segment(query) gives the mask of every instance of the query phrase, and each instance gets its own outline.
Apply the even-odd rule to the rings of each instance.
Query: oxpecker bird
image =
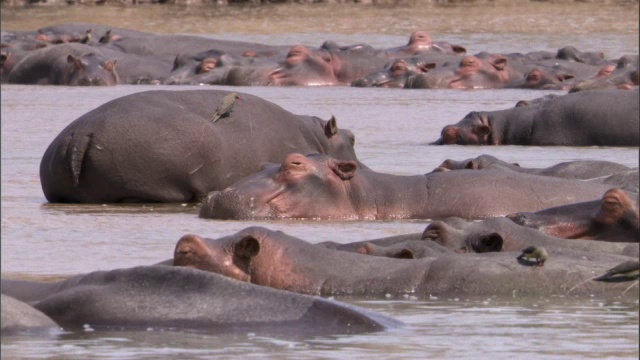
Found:
[[[523,250],[521,255],[518,256],[517,260],[527,259],[527,260],[531,259],[535,259],[538,267],[543,266],[545,261],[548,259],[548,255],[545,249],[541,247],[530,246]]]
[[[629,260],[618,265],[613,268],[608,270],[605,274],[593,279],[599,281],[606,280],[610,279],[614,277],[619,278],[627,278],[630,280],[639,278],[640,272],[640,260]]]
[[[111,29],[108,29],[103,36],[99,39],[99,43],[105,44],[110,42],[112,38]]]
[[[233,92],[222,98],[218,107],[213,115],[211,119],[212,123],[214,123],[220,119],[220,118],[224,118],[229,116],[232,111],[232,108],[236,100],[240,98],[238,94]]]

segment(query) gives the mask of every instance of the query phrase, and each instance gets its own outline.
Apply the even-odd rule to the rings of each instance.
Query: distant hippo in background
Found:
[[[600,200],[572,204],[545,209],[537,212],[517,212],[506,216],[520,225],[536,229],[541,232],[560,238],[575,239],[593,239],[614,242],[640,242],[640,217],[638,209],[638,193],[630,194],[620,189],[614,188],[607,191]]]
[[[211,191],[220,190],[261,169],[264,163],[282,161],[289,153],[297,151],[326,153],[341,159],[357,161],[354,149],[355,138],[350,131],[338,129],[336,119],[325,120],[312,116],[295,115],[270,102],[249,94],[239,94],[239,99],[232,101],[228,110],[213,124],[212,118],[230,92],[215,90],[194,90],[190,91],[148,91],[125,96],[106,103],[82,116],[66,127],[50,144],[41,160],[40,175],[43,192],[49,202],[103,203],[108,202],[181,202],[198,201]]]
[[[414,259],[397,259],[359,254],[323,248],[286,234],[259,227],[249,227],[235,234],[217,239],[205,239],[193,234],[184,235],[176,245],[174,256],[174,266],[191,267],[224,275],[238,280],[300,293],[327,296],[366,296],[385,297],[409,294],[420,298],[430,295],[469,296],[538,296],[563,295],[575,285],[582,284],[571,293],[577,296],[618,296],[625,290],[626,284],[589,281],[594,275],[633,258],[609,254],[600,254],[593,260],[582,257],[583,252],[567,250],[563,253],[549,252],[550,260],[541,268],[523,265],[516,260],[517,253],[447,254],[434,258]],[[638,294],[626,293],[636,299]]]
[[[587,90],[610,89],[632,90],[640,85],[640,75],[638,55],[625,55],[620,58],[613,69],[609,66],[605,66],[598,75],[590,79],[587,79],[573,86],[569,92],[577,92]]]
[[[515,79],[520,78],[521,74],[511,67],[508,63],[508,59],[504,55],[498,54],[482,54],[484,55],[466,56],[456,63],[448,63],[440,67],[438,67],[426,73],[417,75],[409,79],[406,86],[408,88],[435,88],[468,89],[491,88],[502,88]]]
[[[307,336],[362,333],[379,331],[399,326],[399,322],[385,316],[348,304],[286,292],[236,281],[219,275],[198,270],[167,266],[148,266],[95,272],[77,276],[55,283],[31,283],[32,288],[42,287],[49,290],[47,294],[33,302],[33,306],[53,319],[68,330],[82,329],[88,325],[93,329],[126,328],[140,329],[155,328],[189,329],[219,332],[255,332],[282,333]],[[13,284],[3,281],[2,293],[11,293]]]
[[[0,297],[1,305],[1,320],[0,318],[1,330],[0,334],[4,337],[10,335],[43,334],[60,332],[60,328],[53,320],[43,313],[37,310],[31,306],[23,302],[3,294]]]
[[[445,160],[434,172],[466,169],[471,170],[480,170],[511,171],[570,179],[575,179],[586,180],[616,186],[622,187],[626,190],[638,192],[638,168],[632,169],[626,166],[614,162],[599,160],[580,160],[564,162],[545,168],[525,168],[516,163],[509,163],[485,154],[472,159],[467,159],[462,161],[458,161],[450,159]]]
[[[280,166],[271,166],[260,172],[247,177],[223,190],[210,193],[204,200],[200,209],[200,217],[222,219],[279,219],[288,218],[354,220],[411,219],[435,219],[455,216],[472,219],[500,216],[527,208],[539,209],[582,201],[598,199],[609,187],[604,185],[514,172],[469,171],[441,172],[424,175],[400,176],[381,173],[359,167],[355,161],[340,161],[326,155],[314,154],[307,156],[299,154],[289,154]],[[527,189],[526,193],[522,191],[524,185]]]
[[[120,81],[116,66],[117,60],[106,58],[99,50],[83,44],[75,43],[70,43],[46,47],[32,51],[13,67],[8,77],[8,83],[19,84],[81,85],[117,85]]]
[[[329,50],[323,49],[313,50],[301,45],[291,47],[286,59],[279,68],[268,74],[269,85],[288,86],[317,86],[348,85],[355,80],[383,67],[388,60],[384,53],[369,47],[351,47],[344,49],[333,49]]]
[[[409,41],[406,45],[386,49],[387,56],[392,58],[405,57],[425,53],[441,53],[462,56],[466,53],[466,49],[463,47],[458,45],[454,45],[447,42],[433,42],[431,37],[425,31],[416,31],[411,34]]]
[[[380,87],[401,88],[406,87],[409,79],[419,74],[425,73],[443,65],[449,62],[458,62],[460,58],[456,55],[425,53],[416,55],[411,57],[396,59],[388,63],[382,68],[352,82],[351,85],[357,87]]]
[[[640,146],[639,91],[602,90],[570,94],[546,101],[539,104],[489,112],[471,112],[456,124],[444,126],[440,139],[433,143],[437,145],[457,144],[462,145],[530,145],[547,146],[551,145],[562,146]]]

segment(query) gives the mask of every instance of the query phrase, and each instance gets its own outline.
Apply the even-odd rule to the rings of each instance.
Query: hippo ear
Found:
[[[525,100],[521,100],[516,103],[515,107],[518,107],[529,106],[529,102]]]
[[[67,58],[67,62],[71,64],[76,67],[76,68],[81,69],[85,68],[88,64],[83,60],[70,54],[69,54]]]
[[[234,253],[233,260],[236,265],[242,268],[247,269],[253,257],[257,256],[260,250],[260,243],[255,237],[251,235],[247,235],[239,241],[234,245]]]
[[[482,124],[475,127],[474,130],[475,133],[481,136],[485,136],[489,134],[491,132],[491,128],[488,125]]]
[[[103,62],[102,67],[106,70],[110,72],[112,72],[115,70],[116,62],[117,64],[117,59],[112,59]]]
[[[463,56],[465,55],[467,51],[466,48],[463,47],[458,45],[452,45],[452,49],[455,54],[458,55]]]
[[[393,258],[404,259],[415,259],[415,256],[412,250],[404,248],[395,254],[394,254]]]
[[[507,65],[507,58],[501,55],[496,55],[491,58],[490,62],[491,64],[495,69],[500,71],[505,69]]]
[[[331,168],[335,174],[339,176],[343,180],[348,180],[352,178],[357,170],[357,163],[353,161],[336,161],[331,164]]]
[[[330,138],[338,133],[337,121],[336,120],[335,116],[332,115],[331,119],[327,121],[325,125],[324,126],[324,131],[327,138]]]

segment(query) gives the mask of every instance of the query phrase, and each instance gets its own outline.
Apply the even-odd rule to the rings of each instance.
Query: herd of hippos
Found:
[[[424,232],[350,243],[313,243],[256,225],[215,240],[188,233],[177,242],[173,258],[154,265],[76,275],[55,283],[2,278],[2,334],[94,328],[169,328],[286,331],[335,334],[377,331],[401,324],[392,318],[324,297],[343,296],[378,298],[393,296],[590,296],[638,298],[640,224],[637,169],[613,162],[585,160],[560,163],[547,168],[526,168],[486,155],[464,160],[447,160],[431,172],[407,177],[376,172],[357,160],[354,133],[338,127],[336,119],[292,114],[276,104],[246,93],[217,90],[155,90],[136,93],[107,102],[70,123],[49,145],[40,164],[41,185],[46,199],[53,203],[184,202],[200,203],[199,217],[210,219],[252,220],[303,219],[358,220],[430,219]],[[467,55],[463,46],[433,41],[425,32],[414,32],[406,45],[380,50],[364,44],[341,46],[328,40],[320,48],[271,46],[182,35],[158,35],[91,24],[69,24],[25,32],[2,32],[2,82],[17,84],[101,85],[132,84],[206,84],[295,86],[338,85],[419,88],[516,88],[568,90],[566,95],[548,95],[504,110],[471,112],[456,124],[446,126],[432,145],[487,145],[640,146],[638,72],[638,54],[609,60],[602,54],[566,47],[554,52]]]

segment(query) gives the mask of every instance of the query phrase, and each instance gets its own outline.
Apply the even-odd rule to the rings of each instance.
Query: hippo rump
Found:
[[[55,333],[60,327],[50,318],[40,311],[27,304],[12,297],[3,294],[0,296],[1,306],[1,336],[11,335],[38,334]]]
[[[323,334],[345,334],[380,331],[390,327],[397,327],[400,323],[385,316],[348,304],[258,286],[233,280],[213,273],[192,269],[168,266],[142,266],[133,268],[101,271],[75,276],[57,283],[31,283],[30,288],[42,287],[38,300],[30,299],[34,307],[50,317],[67,330],[81,329],[88,324],[94,329],[124,328],[145,329],[149,327],[191,329],[220,332],[244,331],[314,335]],[[3,279],[2,293],[12,293],[18,285]]]
[[[639,93],[637,89],[632,91],[610,90],[596,90],[569,94],[534,105],[518,107],[504,110],[485,112],[472,112],[456,124],[445,126],[439,139],[432,144],[443,145],[449,144],[468,145],[541,145],[574,146],[640,146]]]
[[[638,193],[630,194],[618,188],[614,188],[607,191],[600,200],[572,204],[545,209],[537,212],[520,212],[507,215],[507,217],[520,225],[535,229],[546,234],[567,239],[592,239],[615,242],[640,242],[640,214],[638,210]]]
[[[342,161],[320,154],[306,156],[299,154],[289,154],[281,166],[272,166],[241,180],[224,190],[210,193],[203,202],[200,211],[200,217],[223,219],[279,219],[286,218],[352,220],[413,219],[438,219],[454,216],[470,219],[476,219],[503,215],[517,211],[538,211],[521,209],[527,208],[540,210],[549,207],[597,199],[610,187],[605,185],[515,172],[509,173],[463,170],[411,176],[399,176],[375,172],[369,169],[361,168],[353,161]]]
[[[238,180],[259,170],[264,162],[281,162],[289,152],[321,152],[345,160],[356,160],[353,135],[349,130],[338,130],[334,117],[329,122],[313,116],[294,115],[275,104],[249,94],[239,94],[237,100],[232,92],[214,90],[190,91],[150,91],[133,94],[110,101],[80,117],[65,128],[52,142],[41,160],[40,175],[43,191],[48,201],[89,203],[110,202],[179,202],[198,201],[211,191],[222,189]],[[217,111],[221,117],[216,122],[211,121]]]
[[[601,254],[596,261],[581,257],[582,253],[555,254],[550,251],[550,259],[542,268],[527,266],[516,259],[517,253],[504,252],[480,254],[445,254],[441,256],[421,259],[396,259],[365,255],[323,248],[283,233],[260,227],[249,227],[235,234],[217,239],[207,239],[191,234],[185,235],[178,241],[174,254],[174,266],[191,267],[224,275],[239,280],[300,293],[318,295],[370,296],[375,297],[410,294],[420,297],[431,295],[463,296],[540,296],[563,295],[577,284],[582,284],[571,293],[578,296],[619,296],[628,284],[589,281],[595,274],[604,273],[610,268],[634,258],[608,254]]]

